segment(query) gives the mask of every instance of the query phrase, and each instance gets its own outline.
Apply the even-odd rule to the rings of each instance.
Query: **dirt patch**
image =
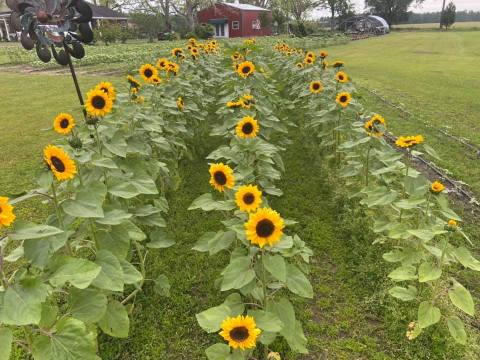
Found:
[[[0,66],[0,73],[2,72],[28,74],[53,75],[64,75],[70,72],[68,67],[37,68],[30,65],[9,65],[7,66]],[[125,71],[121,69],[115,70],[100,70],[92,66],[85,66],[83,67],[76,67],[76,73],[84,75],[98,75],[103,76],[120,75],[125,73]]]

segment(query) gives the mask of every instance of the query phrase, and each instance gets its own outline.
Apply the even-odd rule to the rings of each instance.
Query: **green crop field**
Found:
[[[440,24],[436,23],[423,23],[421,24],[408,24],[394,25],[393,28],[396,29],[406,30],[407,29],[417,29],[421,30],[430,29],[438,29]],[[480,22],[478,21],[472,21],[468,22],[458,22],[452,25],[452,29],[466,30],[471,29],[479,29],[480,27]]]

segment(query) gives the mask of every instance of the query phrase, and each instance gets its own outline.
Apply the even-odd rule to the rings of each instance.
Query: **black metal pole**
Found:
[[[86,111],[84,107],[84,102],[82,94],[79,86],[78,81],[73,64],[71,60],[71,56],[69,52],[69,49],[67,49],[67,46],[64,42],[63,46],[64,44],[65,51],[68,57],[68,63],[71,74],[75,87],[80,104],[82,107],[82,111],[85,119],[87,119],[87,115]]]

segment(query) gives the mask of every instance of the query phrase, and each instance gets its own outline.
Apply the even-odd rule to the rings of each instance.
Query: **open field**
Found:
[[[422,24],[406,24],[394,25],[393,28],[396,29],[402,29],[400,30],[409,29],[419,29],[423,30],[430,29],[438,29],[440,24],[436,23],[424,23]],[[454,24],[451,28],[452,29],[464,30],[473,29],[480,29],[480,22],[476,21],[473,21],[469,22],[458,22]]]
[[[277,186],[286,192],[282,197],[269,199],[269,204],[285,217],[297,220],[298,224],[287,227],[306,241],[314,252],[309,273],[314,293],[313,299],[297,299],[294,303],[309,342],[310,355],[297,355],[290,351],[284,340],[275,342],[273,347],[283,355],[282,360],[349,360],[353,359],[386,360],[409,359],[475,360],[480,357],[478,315],[469,321],[469,341],[467,346],[454,344],[447,330],[428,327],[416,341],[405,340],[406,324],[417,316],[417,309],[387,296],[392,282],[385,277],[393,267],[381,259],[389,245],[371,245],[379,236],[371,231],[371,218],[354,199],[349,199],[346,187],[326,164],[326,151],[308,145],[315,137],[307,136],[304,129],[290,128],[288,135],[290,142],[281,154],[286,170]],[[442,157],[440,164],[451,170],[454,176],[471,184],[473,190],[480,194],[480,161],[462,151],[462,147],[438,134],[434,127],[446,127],[453,135],[465,137],[480,147],[479,101],[480,89],[474,85],[480,81],[480,71],[476,65],[480,51],[477,33],[422,33],[396,34],[329,47],[330,60],[339,59],[347,62],[346,70],[354,82],[377,91],[416,115],[409,119],[360,88],[357,98],[369,109],[384,115],[389,129],[396,135],[422,133]],[[99,353],[103,360],[190,360],[205,359],[204,349],[218,340],[218,335],[205,333],[198,325],[194,315],[225,300],[216,284],[220,271],[229,261],[229,252],[211,256],[191,250],[202,233],[218,230],[224,212],[186,211],[193,200],[211,189],[208,183],[208,165],[204,158],[226,140],[207,136],[205,148],[190,159],[183,158],[179,163],[180,188],[166,193],[170,209],[166,219],[168,233],[177,243],[169,249],[153,249],[148,261],[147,279],[165,272],[172,285],[169,298],[158,296],[150,283],[138,294],[132,313],[129,339],[116,339],[100,335]],[[14,73],[20,68],[0,68],[0,134],[0,169],[0,195],[18,193],[33,186],[35,175],[42,169],[41,152],[44,146],[58,137],[51,130],[52,119],[60,110],[71,112],[77,119],[82,116],[69,74],[33,73]],[[124,73],[144,61],[140,56],[132,62],[131,56],[115,63],[82,68],[88,74],[80,74],[80,84],[84,93],[99,81],[108,80],[123,94],[128,90]],[[17,207],[17,217],[39,222],[52,210],[34,200]],[[468,286],[477,302],[480,297],[480,282],[476,273],[455,267],[451,275]],[[165,54],[166,45],[155,45],[144,56],[149,60]],[[478,251],[479,229],[475,223],[465,224]],[[277,109],[287,119],[299,119],[298,111]],[[17,349],[14,359],[27,358]],[[218,121],[213,114],[209,121]]]

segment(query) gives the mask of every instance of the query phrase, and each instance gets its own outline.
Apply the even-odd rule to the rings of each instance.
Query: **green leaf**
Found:
[[[232,210],[236,208],[236,204],[233,200],[223,201],[214,201],[211,193],[207,193],[202,195],[195,199],[189,207],[188,210],[201,209],[205,211],[219,210],[226,211]]]
[[[66,200],[62,205],[63,210],[70,216],[83,218],[103,218],[104,214],[102,206],[106,196],[107,190],[106,186],[101,182],[96,182],[87,186],[79,188],[76,193],[74,200]]]
[[[142,194],[158,195],[158,190],[155,183],[152,178],[146,175],[141,175],[143,176],[136,177],[132,179],[130,179],[130,183]]]
[[[250,310],[247,315],[253,316],[255,320],[256,326],[263,331],[272,332],[280,332],[283,328],[283,324],[276,314],[271,312],[260,310]]]
[[[54,262],[51,266],[51,270],[52,272],[48,280],[53,287],[63,287],[67,282],[77,288],[82,289],[87,288],[99,274],[101,270],[100,266],[86,259],[69,257],[67,256],[60,255],[55,258]]]
[[[228,306],[230,309],[230,315],[228,316],[234,317],[244,313],[245,307],[241,295],[238,293],[232,293],[226,298],[223,304],[224,305]]]
[[[154,281],[154,291],[158,294],[162,296],[169,297],[170,295],[170,290],[171,286],[167,276],[163,274],[160,274]]]
[[[24,240],[23,244],[24,254],[27,259],[31,261],[33,265],[41,269],[45,267],[51,259],[55,252],[64,246],[70,236],[70,232],[63,232],[63,233],[45,238],[40,239],[42,240],[34,239]]]
[[[412,280],[417,279],[416,270],[417,269],[413,266],[410,265],[406,266],[402,266],[395,269],[388,275],[388,277],[395,281],[401,281]]]
[[[119,209],[112,207],[105,207],[104,210],[104,216],[105,217],[96,219],[95,222],[106,225],[119,225],[124,221],[130,219],[133,215],[126,212],[125,210]]]
[[[117,130],[117,131],[111,139],[111,140],[107,142],[103,142],[103,145],[112,153],[120,157],[126,158],[127,150],[126,135],[121,130]]]
[[[44,225],[39,225],[31,223],[21,222],[17,222],[15,225],[15,230],[9,234],[9,238],[13,240],[17,240],[38,239],[44,238],[56,235],[63,233],[63,230],[57,228],[52,226]]]
[[[391,251],[382,255],[384,256],[382,256],[385,261],[394,263],[395,262],[401,262],[405,258],[405,254],[402,251],[398,250],[393,250]]]
[[[4,293],[3,300],[3,307],[0,308],[0,323],[8,325],[19,325],[39,324],[41,319],[42,307],[42,303],[46,300],[48,293],[48,289],[47,285],[43,284],[40,279],[31,277],[20,280],[20,282],[8,287]]]
[[[222,323],[226,318],[230,316],[231,309],[227,305],[222,304],[221,306],[213,307],[198,314],[196,314],[196,319],[199,324],[206,332],[211,333],[219,331]]]
[[[432,231],[429,229],[417,229],[415,230],[408,230],[408,233],[426,242],[427,242],[434,238],[436,234]]]
[[[313,298],[313,289],[309,281],[302,271],[295,266],[291,264],[287,264],[287,274],[286,281],[288,289],[294,293],[302,297],[309,298]]]
[[[33,340],[32,352],[35,360],[101,360],[96,354],[96,349],[95,342],[87,329],[85,324],[79,320],[71,318],[66,318],[59,321],[56,325],[56,331],[52,336],[40,335],[36,335]]]
[[[73,317],[86,323],[94,323],[100,320],[104,315],[106,311],[108,301],[106,295],[95,289],[90,288],[82,290],[75,289],[71,289],[68,298],[68,302],[69,310]]]
[[[420,304],[418,311],[418,319],[420,328],[424,329],[438,322],[441,317],[441,313],[439,308],[433,305],[432,305],[430,301],[425,301]]]
[[[273,256],[267,255],[263,257],[263,264],[266,270],[276,279],[284,283],[287,281],[287,271],[286,264],[284,258],[280,255],[275,255]]]
[[[121,179],[114,179],[109,181],[108,186],[108,193],[120,198],[129,199],[133,198],[140,194],[140,192],[131,184]]]
[[[12,347],[13,337],[13,333],[9,328],[1,327],[0,328],[0,360],[9,360]]]
[[[221,291],[225,291],[233,289],[239,289],[243,287],[248,284],[255,279],[255,273],[251,266],[251,260],[249,256],[245,257],[239,257],[232,259],[231,263],[226,267],[222,273],[223,277],[221,287]]]
[[[437,152],[432,147],[425,143],[424,142],[423,147],[424,149],[429,155],[438,160],[441,160]]]
[[[128,226],[123,224],[119,225],[115,225],[103,230],[103,229],[96,232],[96,237],[99,250],[108,250],[120,259],[124,259],[128,255],[130,248],[130,238],[128,232]]]
[[[122,267],[124,278],[124,283],[127,284],[135,284],[140,283],[143,279],[143,278],[142,274],[138,271],[136,267],[126,260],[124,259],[120,259],[120,263]]]
[[[421,282],[426,282],[435,280],[439,278],[440,278],[441,274],[442,274],[442,270],[435,265],[432,264],[428,262],[424,262],[419,266],[418,273],[418,281]]]
[[[208,347],[205,351],[208,360],[226,360],[227,358],[230,354],[230,348],[227,344],[218,343]]]
[[[448,294],[451,301],[454,305],[469,315],[474,316],[475,312],[474,303],[471,295],[469,291],[459,283],[455,280],[452,288],[449,289]]]
[[[97,257],[95,263],[101,267],[101,270],[99,274],[94,280],[92,284],[97,287],[101,289],[109,290],[114,291],[123,291],[124,280],[122,267],[117,257],[110,252],[106,250],[101,250],[97,252]]]
[[[114,161],[111,158],[105,157],[94,160],[92,160],[91,163],[94,166],[103,168],[114,169],[118,169],[118,167]]]
[[[395,286],[389,290],[389,294],[394,297],[403,301],[410,301],[415,299],[417,295],[417,290],[416,288],[412,286],[408,286],[408,288],[398,287],[400,286]]]
[[[113,300],[107,305],[107,309],[103,317],[99,320],[98,324],[104,333],[113,337],[120,338],[127,338],[129,333],[129,319],[128,314],[124,306],[120,302]]]
[[[476,271],[480,271],[480,261],[479,261],[473,257],[468,249],[464,247],[460,247],[456,249],[455,249],[453,253],[454,255],[457,259],[464,267],[469,268]]]
[[[58,306],[54,303],[49,303],[48,301],[42,304],[42,306],[41,321],[40,319],[39,327],[44,328],[50,328],[54,325],[57,320],[58,312],[59,311]]]
[[[450,316],[447,320],[447,325],[450,332],[450,333],[455,340],[457,342],[463,345],[466,345],[467,337],[467,335],[462,321],[459,317],[455,316]]]
[[[170,236],[163,230],[155,230],[149,236],[150,240],[151,241],[146,244],[147,247],[152,248],[158,249],[159,248],[166,248],[170,247],[175,244],[175,240]]]

